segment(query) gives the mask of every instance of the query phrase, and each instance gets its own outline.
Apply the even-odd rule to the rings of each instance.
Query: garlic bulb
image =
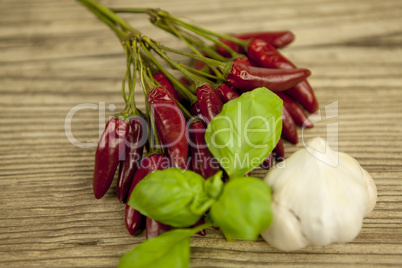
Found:
[[[261,234],[268,243],[277,248],[286,251],[299,249],[308,245],[321,246],[339,242],[348,242],[354,239],[359,233],[362,227],[363,217],[367,216],[374,208],[377,197],[377,192],[375,184],[372,178],[359,164],[355,159],[346,154],[333,151],[328,145],[326,141],[320,138],[315,138],[308,143],[308,147],[300,150],[295,153],[281,164],[276,166],[269,171],[264,179],[270,186],[273,192],[272,199],[273,222],[270,227]]]

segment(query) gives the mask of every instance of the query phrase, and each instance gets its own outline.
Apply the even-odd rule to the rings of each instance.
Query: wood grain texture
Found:
[[[101,200],[94,200],[91,187],[95,148],[77,148],[67,140],[64,127],[65,117],[71,108],[81,103],[90,103],[107,107],[111,104],[116,105],[116,111],[122,108],[120,85],[125,69],[125,58],[116,38],[107,28],[75,1],[61,0],[0,0],[0,261],[0,267],[115,267],[123,254],[146,239],[143,234],[132,238],[124,227],[124,207],[115,198],[115,187]],[[127,1],[103,1],[114,6],[162,7],[181,17],[187,17],[197,24],[219,32],[239,32],[290,29],[297,35],[296,42],[282,52],[298,65],[312,69],[311,81],[321,105],[321,112],[325,116],[325,106],[337,101],[339,109],[338,117],[318,123],[315,128],[304,132],[304,138],[326,136],[326,123],[339,123],[339,149],[354,156],[373,177],[378,187],[378,202],[374,211],[365,219],[362,231],[353,242],[316,248],[310,247],[294,252],[281,252],[271,247],[261,239],[255,242],[226,242],[220,232],[210,229],[206,237],[193,237],[192,242],[191,267],[242,267],[291,266],[295,267],[326,266],[402,266],[402,78],[402,2],[397,0],[311,0],[307,1],[223,0],[171,0]],[[82,142],[97,142],[99,129],[99,110],[84,109],[73,117],[72,128],[75,138]],[[169,46],[184,48],[176,39],[152,27],[145,16],[126,16],[127,20],[142,31]],[[288,156],[302,146],[285,145]],[[143,107],[142,94],[137,93],[137,102]],[[265,171],[257,170],[253,174],[262,177]],[[105,118],[113,114],[108,109]]]

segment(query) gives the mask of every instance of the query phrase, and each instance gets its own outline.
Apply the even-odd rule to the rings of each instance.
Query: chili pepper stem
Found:
[[[191,24],[172,16],[167,12],[162,10],[158,10],[156,14],[164,18],[167,18],[174,23],[190,30],[190,29],[199,32],[212,36],[218,37],[219,38],[228,40],[238,44],[244,47],[248,46],[248,41],[242,40],[237,38],[230,35],[218,33],[209,30],[195,25]]]
[[[142,40],[143,40],[162,58],[168,63],[170,64],[178,70],[180,71],[188,77],[195,83],[196,87],[198,87],[202,85],[211,83],[210,81],[199,76],[195,75],[188,71],[175,61],[174,61],[165,54],[163,50],[161,50],[157,44],[152,41],[147,37],[143,37]]]
[[[168,19],[175,24],[197,33],[205,38],[210,40],[226,49],[232,56],[234,58],[238,57],[239,54],[223,43],[215,39],[211,39],[211,36],[229,40],[242,46],[246,49],[249,42],[229,35],[217,33],[195,25],[190,24],[174,17],[167,12],[162,10],[147,8],[149,9],[133,8],[115,8],[114,11],[121,13],[146,13],[152,17],[156,21],[155,17],[164,18]]]
[[[126,52],[127,58],[127,69],[123,81],[122,87],[122,91],[123,99],[125,100],[126,106],[122,113],[127,117],[133,115],[139,115],[136,108],[134,94],[136,79],[136,71],[138,67],[138,57],[136,56],[138,52],[137,43],[134,39],[133,44],[126,40],[124,47]],[[127,98],[125,91],[125,85],[128,77],[129,95]],[[131,65],[133,65],[133,72],[132,74]],[[133,45],[135,49],[132,49],[132,45]]]
[[[140,14],[149,13],[153,10],[150,8],[111,8],[109,9],[115,13],[136,13]]]
[[[106,17],[105,16],[99,9],[94,6],[87,0],[76,0],[79,2],[89,9],[92,13],[108,26],[109,26],[110,29],[112,29],[121,41],[125,39],[127,35],[126,33],[117,27],[113,20],[110,20],[110,18]]]
[[[225,81],[221,73],[219,76],[220,77],[215,76],[201,70],[198,70],[186,65],[179,63],[179,65],[183,67],[185,69],[199,76],[202,76],[208,79],[212,79],[221,81],[221,82]]]
[[[231,54],[233,58],[237,58],[241,55],[220,41],[215,39],[211,39],[207,34],[218,37],[226,39],[241,45],[242,47],[247,48],[249,42],[229,35],[221,34],[210,31],[194,25],[189,24],[175,18],[173,18],[173,22],[191,31],[195,32],[203,37],[212,41],[226,50]],[[154,23],[157,21],[159,22],[161,17],[159,12],[157,9],[147,8],[146,9],[140,8],[114,8],[110,9],[116,13],[147,13],[151,18],[151,22],[158,27],[175,35],[180,37],[177,33],[177,31],[174,31],[163,26],[159,23]],[[213,58],[225,61],[226,59],[220,55],[215,51],[209,47],[203,46],[195,40],[187,36],[185,38],[184,35],[181,39],[189,45],[195,44],[196,45],[210,56],[213,56]],[[169,16],[169,19],[172,19],[173,17]],[[189,48],[194,51],[192,47]],[[165,13],[167,12],[161,11]]]
[[[191,104],[196,103],[197,99],[194,93],[189,91],[186,87],[184,87],[182,83],[181,83],[163,67],[155,58],[150,52],[148,48],[144,45],[146,44],[141,43],[141,45],[143,49],[149,58],[156,67],[171,81],[182,96]]]
[[[204,52],[210,57],[217,60],[222,61],[227,61],[228,59],[222,56],[209,46],[204,43],[198,36],[194,36],[191,32],[185,32],[181,30],[177,30],[181,33],[182,37],[186,39],[186,41],[193,45],[197,46],[199,50]],[[165,25],[160,23],[153,22],[153,24],[162,29],[172,34],[177,36],[178,35]]]
[[[97,9],[110,19],[112,21],[120,25],[123,29],[132,33],[137,36],[141,36],[140,32],[134,28],[124,20],[118,16],[111,10],[97,1],[93,0],[76,0],[84,4],[88,3],[87,4],[91,5]]]
[[[172,32],[174,34],[177,36],[186,43],[187,46],[197,55],[202,56],[200,52],[185,38],[184,37],[179,30],[170,23],[169,22],[165,22],[165,23],[169,28]]]
[[[160,144],[158,133],[155,124],[155,119],[148,102],[148,92],[147,88],[151,86],[152,88],[155,87],[155,83],[147,76],[145,68],[146,68],[142,63],[141,56],[142,55],[138,54],[139,62],[138,72],[139,72],[141,83],[144,93],[146,109],[146,112],[148,120],[148,141],[150,144],[150,154],[162,153],[162,150],[160,148]],[[153,136],[151,135],[154,134]]]
[[[140,53],[138,44],[136,40],[134,40],[129,47],[130,55],[132,55],[131,60],[132,58],[133,68],[133,75],[129,88],[130,91],[128,99],[128,103],[133,114],[139,115],[137,113],[137,112],[134,95],[136,82],[137,81],[136,77],[136,70],[138,70],[139,64],[138,62],[140,58],[139,57],[141,56],[138,56]],[[127,43],[130,44],[130,42]]]
[[[135,104],[134,92],[136,80],[136,76],[135,74],[137,67],[138,60],[136,56],[137,49],[133,51],[129,40],[130,38],[137,39],[141,36],[141,33],[135,29],[125,21],[118,16],[108,8],[100,3],[94,0],[77,0],[85,6],[110,28],[110,29],[114,31],[122,43],[127,57],[127,70],[123,79],[122,86],[122,90],[121,88],[123,98],[126,104],[126,106],[123,112],[118,115],[123,115],[127,118],[131,109],[130,115],[138,114]],[[126,82],[128,83],[129,91],[129,95],[127,98],[125,90]],[[134,75],[132,75],[131,66],[133,64],[134,71]],[[135,48],[137,43],[134,41]],[[122,29],[117,26],[118,24]]]
[[[159,49],[160,48],[163,50],[175,53],[181,55],[186,56],[193,59],[199,60],[209,65],[215,66],[216,67],[222,70],[222,69],[226,68],[226,67],[228,63],[227,62],[223,62],[216,60],[204,57],[205,56],[200,56],[193,54],[185,52],[171,48],[161,45],[159,45]]]
[[[203,32],[198,30],[197,28],[193,28],[189,26],[190,24],[181,23],[181,21],[174,21],[174,23],[188,29],[188,30],[192,31],[197,34],[204,37],[205,38],[222,47],[227,51],[229,52],[232,58],[236,58],[241,56],[242,55],[236,52],[228,46],[219,40]]]
[[[129,70],[127,69],[124,77],[122,83],[122,90],[121,88],[123,98],[125,102],[126,104],[127,102],[127,98],[125,90],[126,81],[128,76]]]
[[[195,54],[199,56],[203,56],[200,51],[193,46],[193,43],[199,43],[194,41],[196,40],[191,40],[191,41],[182,34],[180,30],[175,27],[175,26],[168,22],[164,21],[165,25],[169,28],[167,30],[166,27],[163,27],[165,30],[170,32],[178,37],[184,42],[186,43],[186,44],[194,53]],[[215,66],[208,64],[207,64],[213,71],[215,74],[219,76],[221,74],[220,73],[216,68]],[[157,26],[161,28],[163,26],[159,23],[158,22]]]

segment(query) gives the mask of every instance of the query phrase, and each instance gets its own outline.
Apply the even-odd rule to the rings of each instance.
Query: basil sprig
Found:
[[[255,240],[261,232],[269,226],[271,219],[270,197],[271,193],[268,184],[255,177],[241,177],[232,179],[224,185],[221,179],[222,171],[205,180],[195,172],[176,168],[170,168],[165,170],[157,171],[146,176],[133,190],[128,204],[146,216],[165,224],[177,227],[188,227],[193,225],[209,210],[208,218],[215,226],[220,227],[228,240],[240,239],[247,240]]]
[[[221,171],[206,180],[195,172],[176,168],[170,168],[149,174],[137,184],[132,193],[128,204],[145,215],[162,223],[178,227],[185,227],[193,225],[209,210],[206,218],[211,222],[193,229],[178,229],[164,233],[160,236],[147,241],[126,254],[119,263],[119,267],[188,267],[189,261],[189,240],[191,235],[211,225],[217,226],[221,229],[228,240],[240,239],[245,240],[255,240],[261,232],[267,228],[271,222],[270,193],[269,185],[255,177],[246,177],[232,178],[228,183],[223,184]]]
[[[261,164],[275,147],[280,137],[282,129],[282,100],[275,94],[266,88],[257,88],[252,91],[244,93],[239,97],[230,101],[224,105],[222,110],[209,124],[206,131],[205,139],[209,149],[213,155],[219,162],[230,178],[243,176]]]

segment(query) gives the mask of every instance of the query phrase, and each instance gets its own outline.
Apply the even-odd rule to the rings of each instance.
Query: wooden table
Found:
[[[115,267],[123,254],[144,240],[144,234],[131,238],[124,226],[124,208],[115,197],[114,186],[102,200],[95,200],[92,194],[92,177],[95,147],[77,148],[66,138],[65,119],[71,108],[84,103],[93,105],[77,112],[72,119],[72,134],[80,143],[97,143],[99,128],[103,128],[102,121],[114,113],[108,109],[115,105],[117,111],[123,108],[120,87],[125,69],[125,55],[114,34],[76,1],[26,0],[0,0],[0,190],[0,267]],[[217,1],[152,0],[148,1],[103,1],[114,6],[162,7],[181,17],[190,18],[192,22],[218,32],[238,32],[291,29],[298,39],[282,52],[298,65],[312,69],[311,81],[321,105],[322,122],[317,123],[314,129],[304,131],[304,139],[326,135],[326,124],[339,124],[339,150],[353,155],[373,177],[378,187],[378,202],[374,211],[366,218],[360,235],[350,243],[315,248],[310,247],[294,252],[282,252],[271,247],[261,239],[255,242],[226,242],[220,232],[210,229],[206,237],[193,237],[191,263],[195,267],[265,267],[269,265],[280,266],[402,266],[402,80],[402,2],[397,0],[347,0],[307,1],[221,0]],[[176,39],[150,25],[145,15],[123,16],[142,31],[168,45],[184,48]],[[325,106],[338,101],[338,116],[324,121]],[[286,143],[287,157],[303,146]],[[144,107],[141,95],[138,90],[139,107]],[[263,176],[264,171],[258,169],[253,175]],[[106,107],[106,114],[100,114],[102,107]]]

